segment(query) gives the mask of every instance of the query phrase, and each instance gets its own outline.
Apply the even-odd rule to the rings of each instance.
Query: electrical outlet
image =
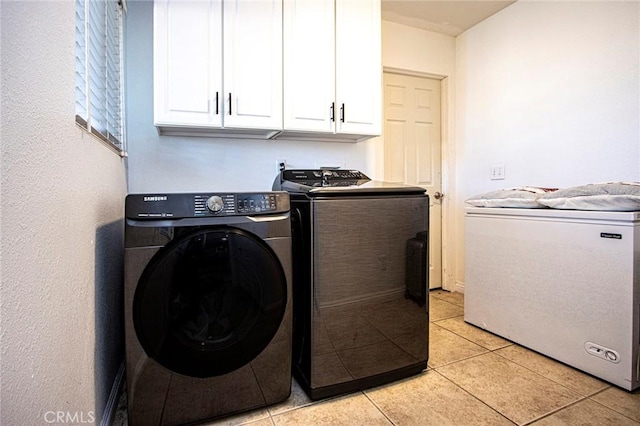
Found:
[[[504,180],[505,178],[505,165],[503,164],[495,164],[490,167],[490,179],[493,180]]]
[[[279,173],[286,168],[286,159],[277,159],[276,162],[276,173]]]

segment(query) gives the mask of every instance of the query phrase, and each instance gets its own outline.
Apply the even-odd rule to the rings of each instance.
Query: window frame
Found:
[[[75,59],[76,63],[75,78],[76,101],[75,106],[75,121],[78,126],[95,137],[122,157],[126,157],[124,115],[124,67],[123,52],[124,16],[126,12],[126,0],[75,0],[76,10],[75,20],[76,42]]]

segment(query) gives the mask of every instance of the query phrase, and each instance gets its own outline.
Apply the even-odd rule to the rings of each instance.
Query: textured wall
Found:
[[[74,3],[69,1],[52,2],[2,2],[0,6],[2,51],[2,76],[1,275],[1,404],[0,424],[45,424],[52,419],[51,411],[74,415],[77,423],[92,416],[99,421],[118,366],[122,358],[121,310],[123,202],[126,191],[124,164],[118,155],[81,131],[74,123]]]

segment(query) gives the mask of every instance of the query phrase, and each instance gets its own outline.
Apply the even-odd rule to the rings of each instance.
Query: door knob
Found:
[[[439,200],[444,197],[444,194],[438,191],[436,191],[433,195],[433,197],[437,200]]]

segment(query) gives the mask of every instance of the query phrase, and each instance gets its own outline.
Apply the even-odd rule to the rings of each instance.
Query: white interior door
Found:
[[[429,243],[430,288],[442,288],[442,199],[437,197],[442,191],[441,132],[441,80],[385,72],[383,77],[384,95],[384,127],[383,131],[384,155],[384,180],[392,182],[400,182],[425,187],[430,197]]]

